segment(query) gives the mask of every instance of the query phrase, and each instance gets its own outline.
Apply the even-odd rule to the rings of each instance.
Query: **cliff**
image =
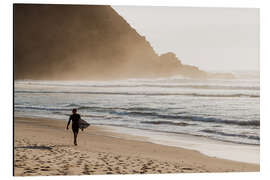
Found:
[[[58,80],[65,79],[69,80],[84,79],[114,79],[169,76],[179,74],[191,77],[206,77],[207,73],[199,70],[198,67],[183,65],[172,52],[158,56],[149,43],[145,38],[141,36],[120,16],[109,6],[60,5],[14,4],[14,79],[39,79]]]

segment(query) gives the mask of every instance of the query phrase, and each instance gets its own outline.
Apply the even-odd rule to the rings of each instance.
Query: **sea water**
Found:
[[[199,136],[216,140],[230,142],[240,144],[245,144],[260,145],[260,89],[259,76],[247,76],[242,74],[238,74],[235,79],[211,79],[205,80],[185,78],[180,76],[168,78],[150,79],[133,79],[113,81],[43,81],[25,80],[15,81],[14,86],[14,110],[15,116],[32,117],[39,117],[68,120],[72,108],[77,108],[83,119],[94,125],[105,125],[143,130],[150,132],[158,132],[172,134],[183,134]]]

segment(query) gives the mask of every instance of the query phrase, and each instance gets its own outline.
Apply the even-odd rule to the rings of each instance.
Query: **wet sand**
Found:
[[[206,156],[195,150],[189,150],[182,148],[162,145],[136,140],[143,137],[135,136],[130,136],[113,132],[109,132],[100,126],[91,126],[83,131],[80,131],[78,137],[78,146],[73,146],[73,136],[71,128],[67,131],[65,121],[34,118],[21,118],[17,117],[14,121],[14,176],[21,176],[60,175],[79,175],[102,174],[139,174],[174,173],[190,173],[213,172],[236,172],[259,171],[260,165],[237,162]]]

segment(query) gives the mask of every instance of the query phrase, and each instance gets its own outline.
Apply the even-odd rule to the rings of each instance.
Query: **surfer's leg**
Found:
[[[74,145],[77,145],[77,137],[79,129],[80,128],[74,127],[72,127],[73,132],[74,136]]]
[[[77,138],[78,132],[74,132],[74,145],[77,145]]]

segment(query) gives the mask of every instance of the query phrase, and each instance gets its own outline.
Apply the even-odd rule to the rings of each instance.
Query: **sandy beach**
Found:
[[[124,135],[120,135],[114,132],[105,131],[101,126],[91,126],[82,132],[80,131],[78,137],[78,146],[73,145],[73,138],[72,129],[66,130],[66,121],[46,119],[30,118],[22,118],[16,117],[14,120],[14,176],[21,176],[59,175],[80,175],[103,174],[142,174],[165,173],[191,173],[214,172],[255,172],[260,170],[260,165],[244,163],[210,157],[202,154],[198,151],[175,147],[161,145],[137,140],[139,137]]]

